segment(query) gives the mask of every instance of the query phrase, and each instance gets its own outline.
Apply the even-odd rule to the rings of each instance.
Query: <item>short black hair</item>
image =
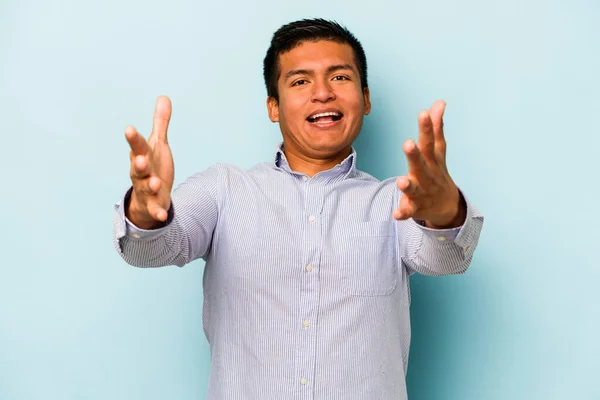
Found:
[[[273,98],[279,102],[278,84],[278,80],[281,73],[279,66],[279,57],[281,54],[291,50],[306,41],[314,42],[322,40],[327,40],[350,45],[354,51],[355,61],[360,75],[361,85],[363,90],[368,87],[367,80],[367,64],[365,52],[361,44],[355,36],[347,29],[336,22],[318,18],[313,19],[304,19],[289,23],[280,27],[273,35],[269,49],[267,51],[263,64],[263,73],[268,96]]]

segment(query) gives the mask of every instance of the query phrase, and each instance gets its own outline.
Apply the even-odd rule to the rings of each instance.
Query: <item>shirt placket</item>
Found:
[[[305,225],[303,241],[305,248],[302,267],[300,294],[299,321],[297,321],[298,337],[297,369],[296,374],[299,385],[299,398],[305,400],[314,399],[314,390],[316,363],[316,349],[318,314],[320,253],[322,238],[322,195],[317,183],[303,176],[305,208],[303,216]]]

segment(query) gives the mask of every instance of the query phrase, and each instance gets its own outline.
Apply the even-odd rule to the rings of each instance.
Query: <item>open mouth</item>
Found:
[[[323,112],[321,113],[317,113],[307,117],[307,121],[312,124],[326,124],[339,121],[344,115],[340,112]]]

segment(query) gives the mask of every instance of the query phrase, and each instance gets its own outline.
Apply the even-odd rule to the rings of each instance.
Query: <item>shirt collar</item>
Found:
[[[352,145],[351,150],[351,154],[333,168],[329,170],[323,171],[320,173],[333,173],[337,176],[342,176],[346,178],[354,175],[356,168],[356,160],[357,154],[355,149]],[[284,152],[284,145],[282,141],[277,147],[274,157],[274,165],[276,168],[284,170],[290,173],[296,174],[296,172],[292,171],[290,167]]]

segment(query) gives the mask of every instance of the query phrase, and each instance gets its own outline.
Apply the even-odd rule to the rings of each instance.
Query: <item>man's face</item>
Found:
[[[288,52],[281,54],[279,58],[280,76],[278,81],[279,103],[273,97],[267,100],[269,116],[273,122],[279,122],[285,145],[286,152],[290,151],[303,158],[320,159],[327,159],[343,153],[349,153],[350,147],[360,132],[364,115],[370,113],[369,89],[362,90],[359,72],[354,60],[354,52],[350,45],[323,40],[316,42],[304,42]]]

